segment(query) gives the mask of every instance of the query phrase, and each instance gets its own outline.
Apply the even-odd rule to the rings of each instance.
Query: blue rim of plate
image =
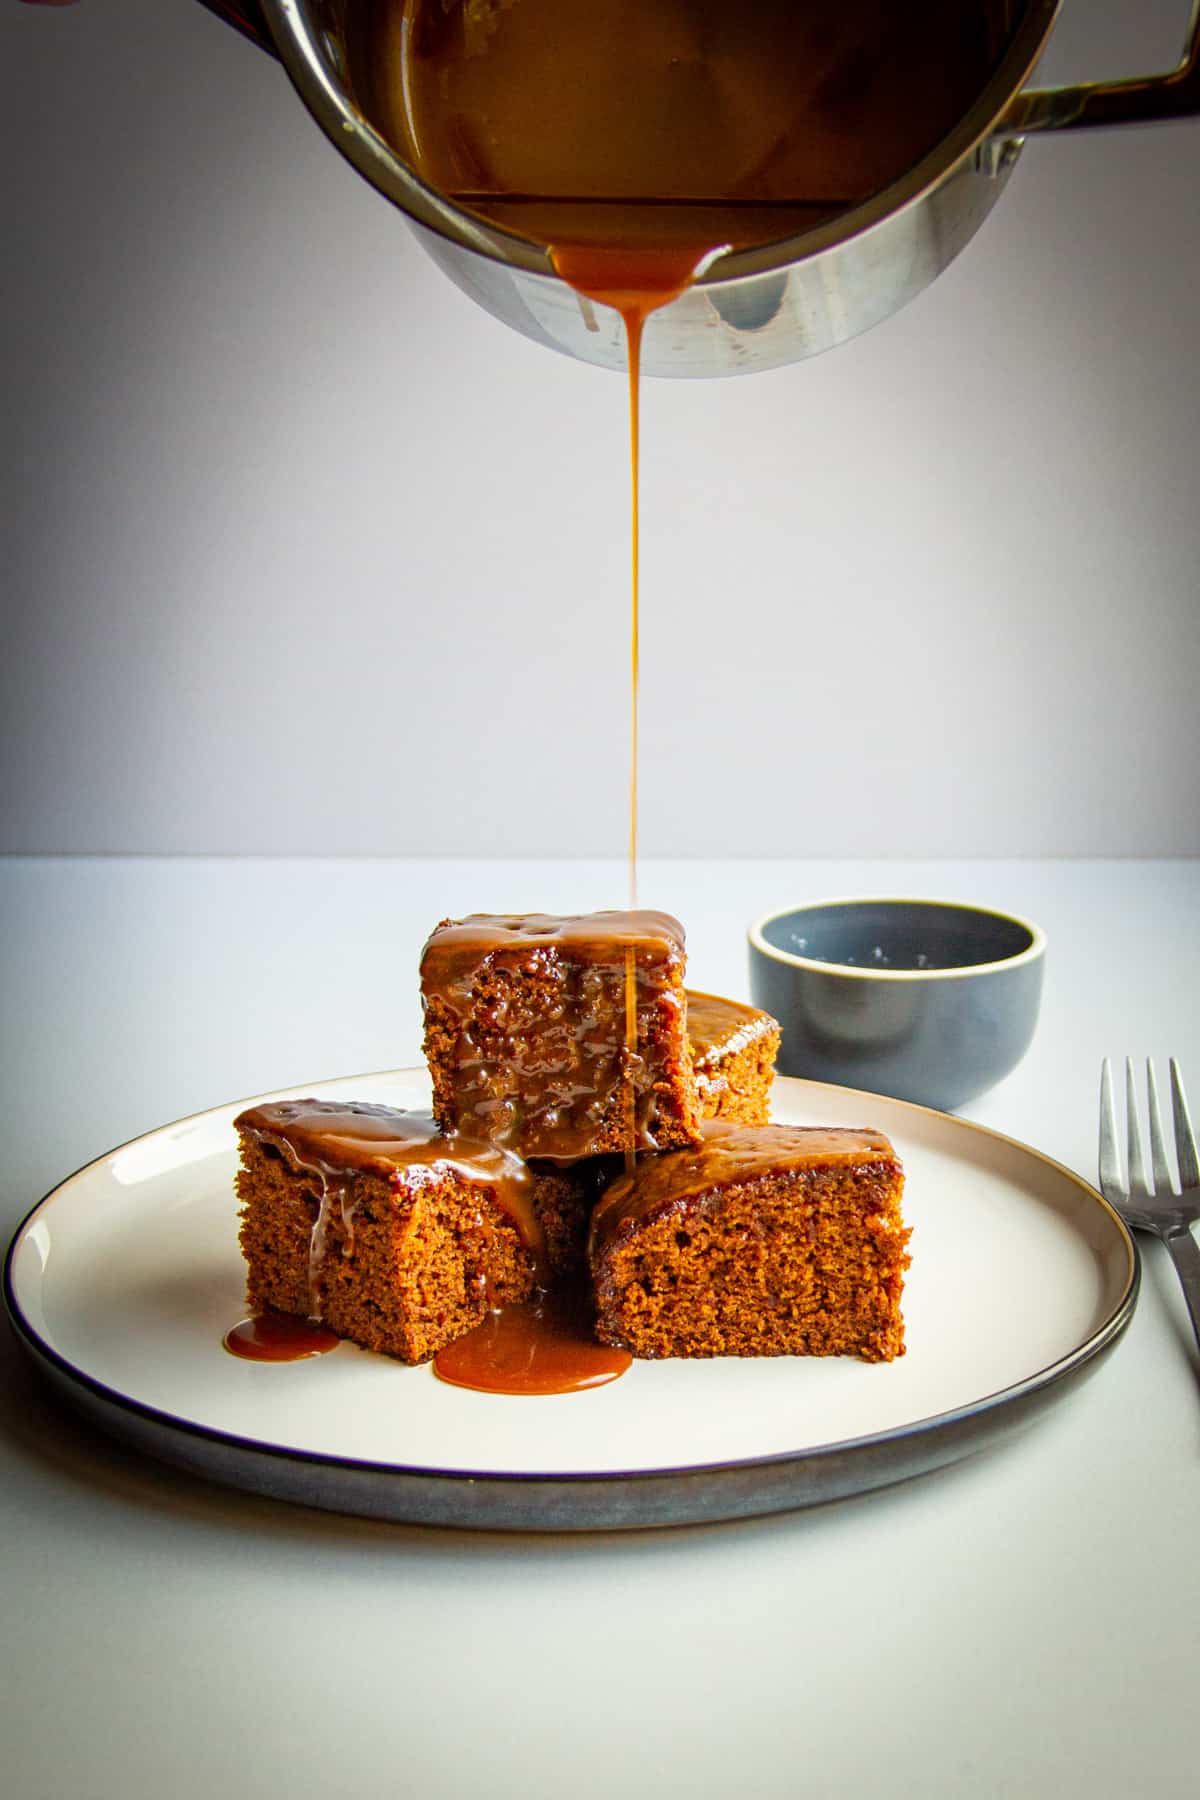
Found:
[[[1123,1336],[1136,1309],[1141,1277],[1140,1253],[1128,1228],[1101,1194],[1074,1171],[1011,1136],[965,1119],[954,1124],[1030,1155],[1076,1186],[1109,1218],[1128,1255],[1128,1272],[1120,1296],[1100,1325],[1066,1354],[1022,1380],[965,1405],[881,1432],[751,1459],[600,1474],[493,1472],[413,1467],[290,1448],[204,1426],[132,1398],[102,1383],[55,1350],[24,1315],[15,1291],[13,1266],[24,1236],[39,1214],[69,1182],[141,1140],[207,1115],[200,1113],[169,1122],[91,1159],[48,1191],[20,1221],[7,1248],[3,1277],[3,1300],[18,1343],[53,1391],[105,1433],[161,1462],[229,1487],[302,1506],[385,1522],[493,1531],[572,1532],[639,1529],[713,1523],[800,1509],[875,1491],[962,1460],[1014,1436],[1099,1369]],[[889,1098],[886,1104],[922,1115],[935,1110]],[[380,1079],[388,1071],[340,1080]]]

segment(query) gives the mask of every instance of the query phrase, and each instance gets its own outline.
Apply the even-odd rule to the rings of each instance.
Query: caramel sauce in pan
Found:
[[[530,1301],[494,1311],[472,1332],[436,1353],[433,1364],[435,1374],[446,1383],[486,1392],[520,1395],[564,1394],[602,1385],[615,1380],[627,1370],[632,1360],[628,1352],[600,1345],[592,1338],[590,1301],[583,1291],[557,1290]]]
[[[418,175],[464,210],[543,244],[676,246],[681,242],[771,242],[799,233],[871,196],[905,173],[957,123],[982,88],[1023,9],[1018,0],[693,0],[340,0],[350,87],[366,117]]]
[[[227,1332],[223,1340],[224,1348],[238,1358],[267,1362],[291,1362],[320,1355],[335,1349],[341,1340],[318,1321],[269,1311],[246,1318]]]

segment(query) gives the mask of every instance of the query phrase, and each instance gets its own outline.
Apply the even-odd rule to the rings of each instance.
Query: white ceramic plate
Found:
[[[1076,1175],[1018,1143],[953,1117],[855,1090],[777,1079],[773,1115],[786,1122],[873,1126],[888,1132],[904,1161],[913,1261],[904,1296],[908,1354],[892,1364],[868,1365],[851,1358],[637,1362],[622,1380],[581,1394],[514,1398],[453,1388],[432,1374],[343,1344],[326,1356],[281,1366],[236,1360],[222,1349],[222,1335],[243,1313],[244,1270],[236,1240],[234,1115],[246,1101],[201,1114],[137,1139],[71,1176],[36,1207],[15,1235],[6,1267],[5,1298],[21,1341],[67,1397],[110,1430],[163,1458],[236,1485],[319,1506],[401,1520],[523,1529],[570,1529],[688,1522],[784,1509],[882,1485],[959,1458],[1016,1428],[1095,1366],[1129,1323],[1138,1287],[1138,1258],[1130,1235],[1101,1197]],[[353,1078],[293,1092],[427,1106],[425,1072],[400,1071]]]

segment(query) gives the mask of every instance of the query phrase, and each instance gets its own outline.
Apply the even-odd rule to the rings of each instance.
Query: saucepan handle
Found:
[[[1200,0],[1193,0],[1187,43],[1181,62],[1175,69],[1162,74],[1051,89],[1028,89],[1016,95],[995,127],[995,135],[1010,139],[1041,131],[1162,122],[1200,113]]]
[[[274,42],[260,8],[256,0],[201,0],[201,4],[271,54],[276,54]]]

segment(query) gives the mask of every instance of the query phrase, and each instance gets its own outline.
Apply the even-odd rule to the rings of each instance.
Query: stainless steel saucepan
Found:
[[[1193,0],[1184,59],[1168,74],[1049,90],[1027,86],[1055,24],[1061,0],[1011,0],[1012,29],[1007,52],[975,103],[951,133],[909,173],[869,201],[800,237],[718,257],[698,282],[648,322],[643,349],[643,371],[664,376],[711,376],[765,369],[818,354],[889,318],[929,284],[970,240],[999,197],[1029,134],[1161,121],[1200,113],[1200,0]],[[403,211],[430,255],[460,288],[493,315],[532,339],[588,362],[624,369],[624,338],[617,315],[588,304],[556,276],[544,249],[469,216],[419,180],[365,119],[344,82],[343,0],[202,0],[205,5],[278,54],[311,114],[360,173]]]

